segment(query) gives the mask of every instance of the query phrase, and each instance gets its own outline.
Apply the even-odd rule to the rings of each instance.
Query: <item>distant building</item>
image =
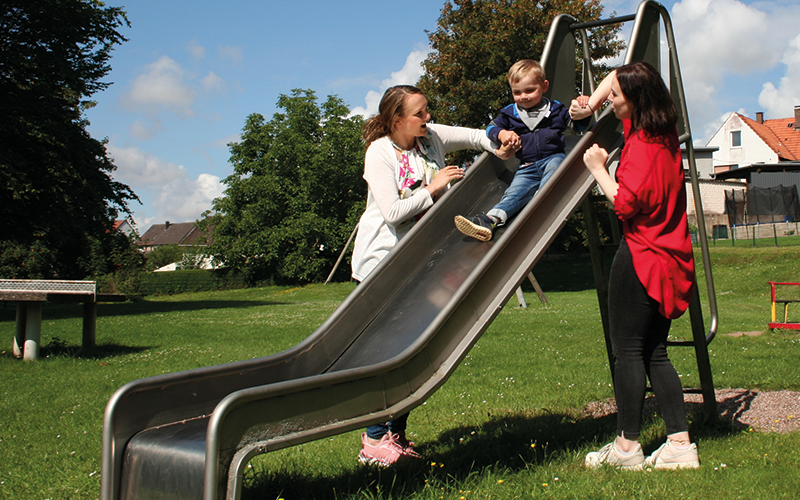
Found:
[[[793,117],[764,120],[763,113],[757,112],[755,121],[738,113],[732,113],[709,141],[707,146],[716,146],[718,150],[714,155],[714,178],[719,181],[730,182],[735,181],[740,185],[736,188],[744,194],[750,188],[773,188],[779,186],[796,186],[800,192],[800,105],[794,107]],[[750,228],[757,237],[763,236],[768,237],[775,234],[776,227],[765,227],[758,229]],[[796,231],[795,224],[787,224],[786,232]],[[728,190],[735,189],[732,185]]]
[[[794,107],[794,115],[788,118],[764,120],[762,112],[757,112],[755,121],[738,113],[732,113],[709,141],[707,146],[715,146],[719,149],[714,155],[714,165],[715,173],[761,164],[772,164],[800,161],[800,105]]]
[[[135,234],[135,230],[128,220],[115,220],[113,228],[121,232],[129,237],[133,234]]]
[[[716,226],[727,225],[728,219],[725,213],[725,190],[733,187],[744,188],[744,183],[718,180],[714,178],[714,154],[719,150],[716,146],[693,147],[698,178],[698,183],[703,210],[705,230],[707,234],[712,235]],[[684,170],[686,178],[687,208],[687,214],[688,222],[693,225],[698,226],[697,211],[692,187],[689,177],[688,155],[686,150],[682,148],[682,155]]]
[[[203,247],[208,246],[210,242],[210,238],[197,227],[196,222],[176,223],[171,223],[168,221],[164,224],[154,224],[140,237],[137,243],[145,253],[148,253],[158,246],[169,245],[173,244],[188,247]]]

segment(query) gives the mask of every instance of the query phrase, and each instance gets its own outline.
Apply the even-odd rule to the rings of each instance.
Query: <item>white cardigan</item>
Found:
[[[376,140],[368,147],[365,157],[364,177],[368,185],[368,197],[365,211],[360,220],[351,261],[352,277],[361,282],[368,275],[410,229],[416,221],[415,217],[430,208],[434,201],[427,189],[419,189],[411,197],[403,199],[400,194],[401,188],[398,182],[401,166],[388,135]],[[428,124],[427,140],[431,143],[426,155],[438,164],[440,169],[446,167],[445,154],[462,149],[481,149],[495,153],[498,146],[488,138],[484,130],[433,124]],[[424,146],[417,139],[417,145],[425,152]],[[412,150],[409,155],[416,156],[418,151]],[[422,186],[427,185],[422,178]]]

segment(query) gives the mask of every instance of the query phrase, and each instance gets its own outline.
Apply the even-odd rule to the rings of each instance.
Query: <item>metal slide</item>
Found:
[[[313,334],[295,347],[272,356],[141,379],[124,385],[110,398],[104,417],[101,499],[215,499],[240,497],[242,471],[253,456],[389,420],[418,406],[446,381],[509,299],[595,183],[582,164],[582,152],[594,142],[610,151],[621,143],[619,121],[607,112],[581,139],[570,137],[573,147],[559,169],[525,209],[487,244],[465,237],[454,228],[454,215],[489,209],[501,198],[516,165],[484,153],[459,184],[449,191],[409,233],[397,247]],[[575,40],[568,27],[576,20],[561,15],[553,23],[542,60],[559,100],[567,100],[574,90]]]
[[[591,141],[610,149],[618,140],[617,122],[610,115],[580,142],[533,203],[494,242],[484,243],[469,239],[454,229],[453,218],[458,212],[491,208],[506,187],[494,172],[504,172],[505,163],[485,154],[460,188],[452,191],[427,218],[354,292],[314,334],[293,349],[268,357],[132,381],[118,390],[107,405],[103,434],[102,499],[204,499],[240,497],[241,473],[251,456],[359,428],[403,414],[427,399],[452,373],[502,307],[594,184],[579,158]]]

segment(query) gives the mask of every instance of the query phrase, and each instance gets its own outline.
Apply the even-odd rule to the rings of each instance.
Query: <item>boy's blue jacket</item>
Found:
[[[559,101],[549,100],[550,105],[549,111],[532,132],[520,118],[515,104],[511,104],[501,109],[500,113],[487,127],[486,131],[489,138],[499,144],[498,135],[501,130],[510,130],[515,132],[521,137],[522,147],[515,156],[524,164],[533,162],[554,154],[564,152],[565,146],[564,131],[568,126],[579,132],[587,129],[591,116],[573,123],[569,115],[567,107]]]

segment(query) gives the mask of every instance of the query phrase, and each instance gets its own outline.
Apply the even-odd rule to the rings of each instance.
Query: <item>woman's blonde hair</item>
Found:
[[[508,72],[507,77],[509,84],[514,84],[518,82],[525,76],[530,76],[535,81],[540,83],[546,80],[545,70],[538,61],[530,59],[522,59],[512,65]]]
[[[407,96],[424,93],[416,87],[409,85],[397,85],[386,90],[380,102],[378,114],[371,117],[364,123],[362,135],[367,147],[374,141],[391,133],[393,125],[398,119],[404,116],[404,107]]]

